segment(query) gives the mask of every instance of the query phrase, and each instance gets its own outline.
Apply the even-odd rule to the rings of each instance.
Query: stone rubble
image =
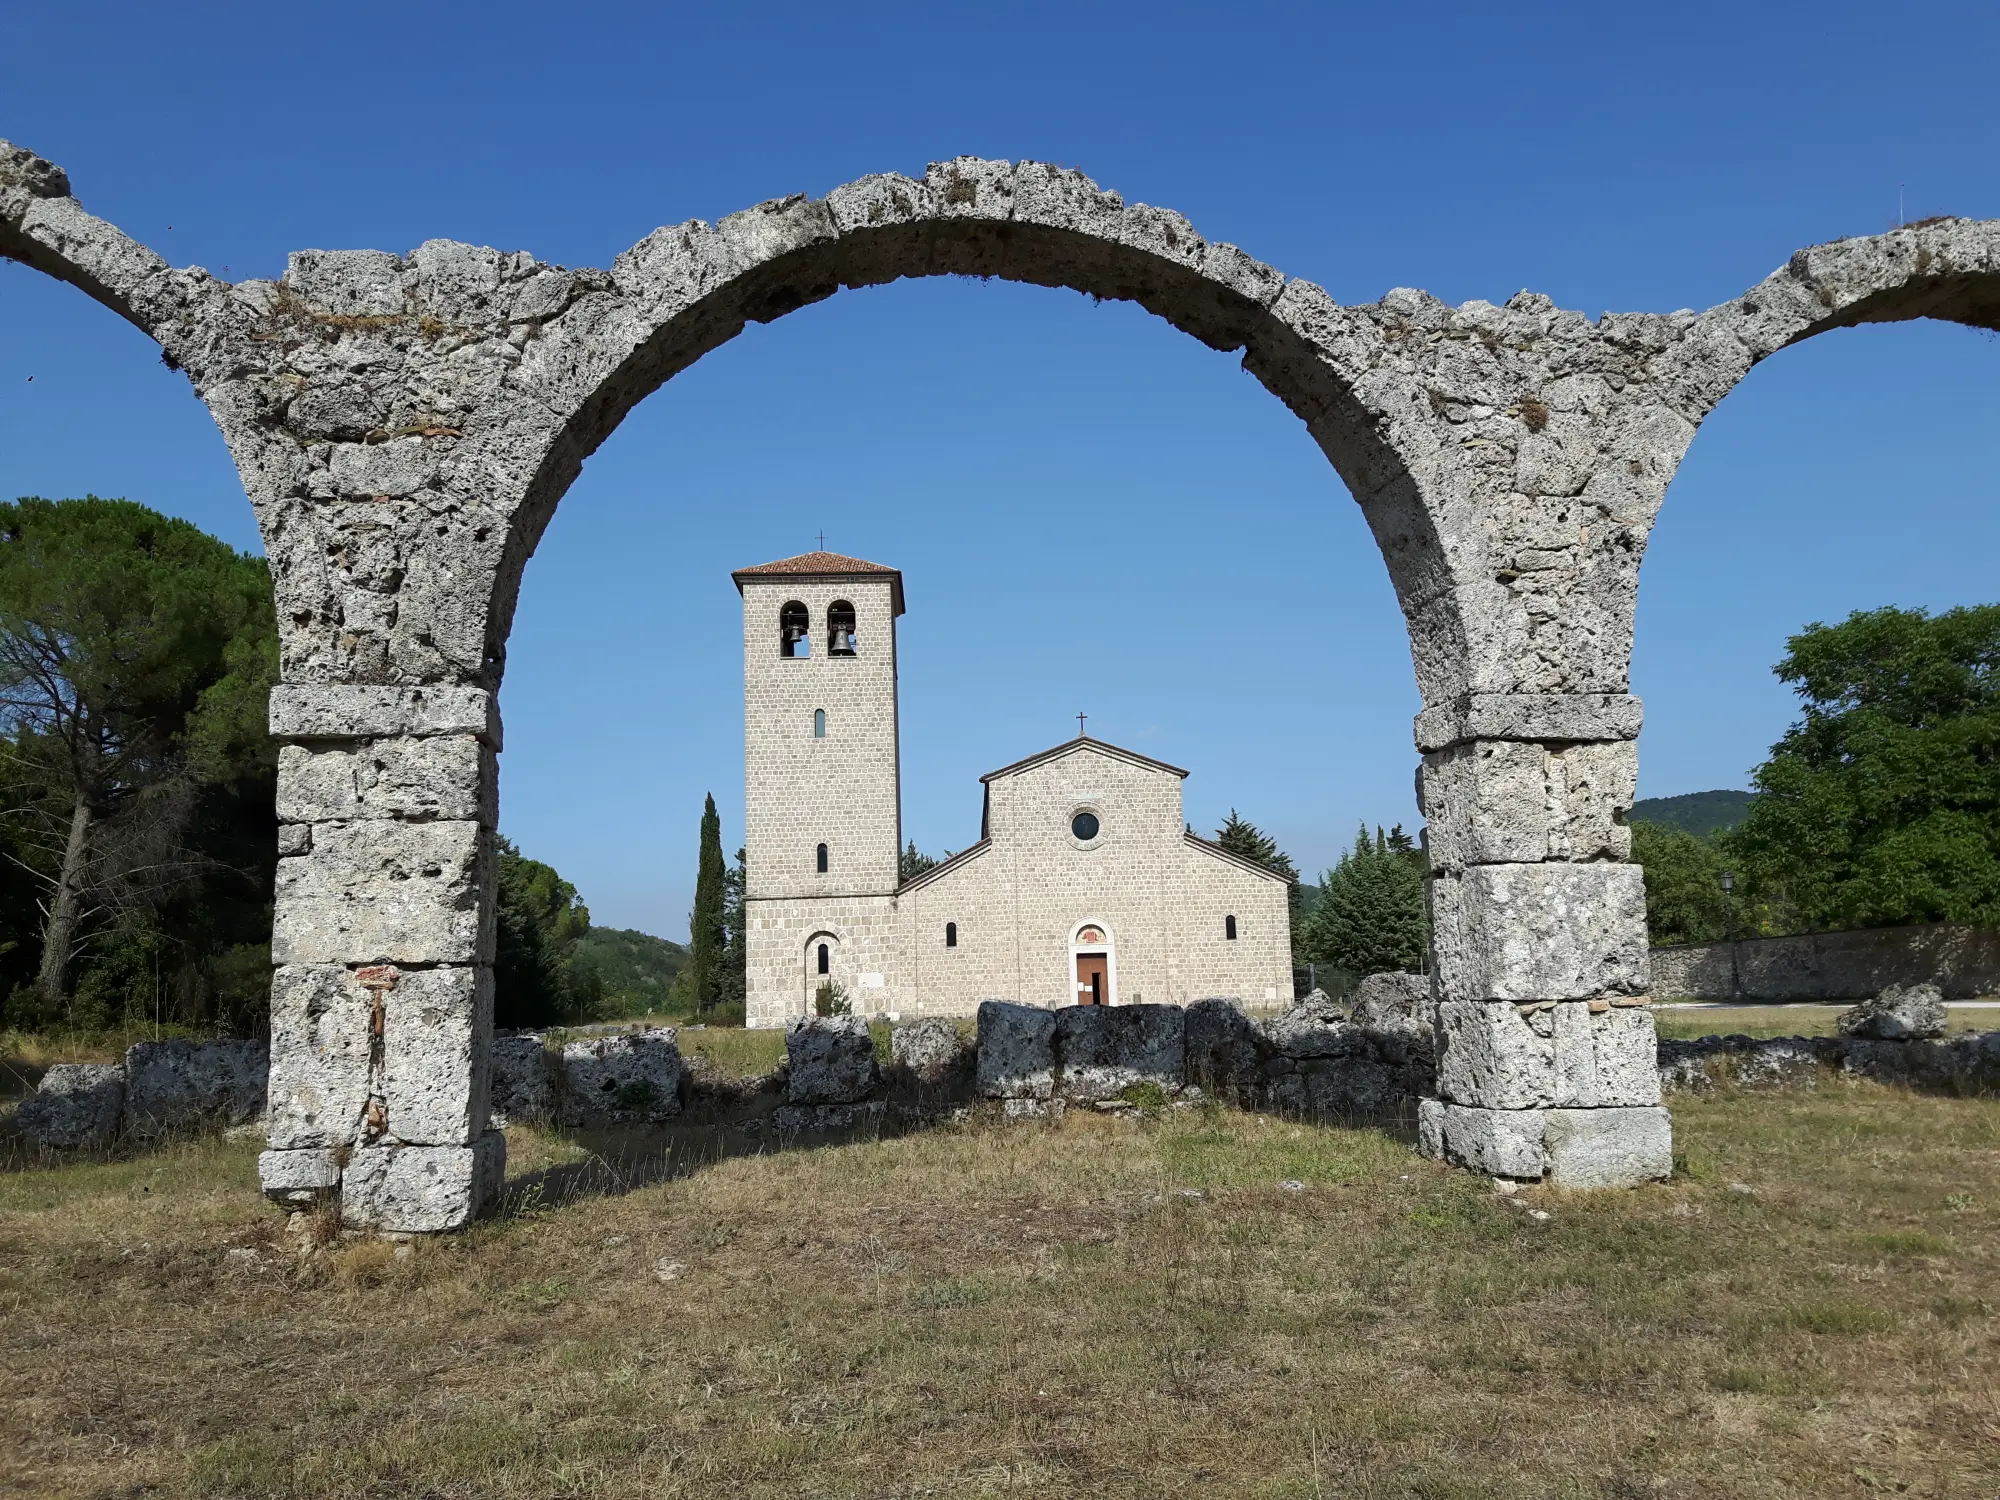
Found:
[[[1893,985],[1881,991],[1879,995],[1850,1009],[1838,1018],[1837,1027],[1841,1036],[1877,1040],[1904,1040],[1940,1038],[1946,1034],[1949,1016],[1938,986],[1927,983],[1907,986]]]

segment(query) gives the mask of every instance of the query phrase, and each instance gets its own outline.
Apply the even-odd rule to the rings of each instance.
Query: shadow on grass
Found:
[[[712,1169],[732,1159],[801,1151],[838,1150],[972,1125],[999,1125],[1004,1117],[997,1101],[964,1100],[896,1110],[896,1100],[884,1122],[841,1132],[780,1132],[764,1117],[717,1114],[650,1127],[583,1129],[539,1125],[531,1127],[544,1141],[584,1153],[580,1158],[537,1167],[507,1180],[491,1219],[520,1219],[593,1198],[615,1198]],[[1140,1129],[1158,1126],[1174,1115],[1193,1122],[1213,1114],[1257,1114],[1273,1121],[1319,1129],[1374,1132],[1411,1150],[1418,1142],[1414,1099],[1392,1114],[1376,1116],[1314,1115],[1272,1110],[1247,1110],[1214,1101],[1181,1113],[1165,1109],[1128,1112],[1120,1116]],[[1007,1129],[1047,1129],[1054,1121],[1008,1122]]]

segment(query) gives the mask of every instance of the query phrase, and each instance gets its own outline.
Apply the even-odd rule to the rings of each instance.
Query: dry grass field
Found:
[[[516,1131],[507,1211],[464,1235],[405,1246],[288,1230],[254,1193],[254,1141],[205,1140],[130,1159],[0,1172],[0,1494],[70,1497],[895,1497],[988,1495],[1348,1497],[1991,1496],[2000,1471],[2000,1104],[1834,1082],[1809,1095],[1721,1094],[1676,1105],[1682,1168],[1670,1185],[1595,1196],[1518,1193],[1418,1160],[1395,1132],[1213,1112],[1008,1126],[977,1120],[902,1138],[729,1156],[698,1134],[587,1141]]]

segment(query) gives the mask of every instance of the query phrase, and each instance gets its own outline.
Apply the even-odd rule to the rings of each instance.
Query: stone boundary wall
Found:
[[[1936,1092],[1970,1094],[2000,1092],[2000,1031],[1961,1033],[1941,1038],[1878,1039],[1847,1036],[1756,1038],[1738,1034],[1659,1042],[1658,1065],[1663,1092],[1707,1093],[1723,1081],[1747,1088],[1816,1088],[1825,1071]]]
[[[2000,994],[2000,932],[1964,926],[1937,924],[1739,940],[1734,946],[1741,988],[1732,992],[1731,943],[1719,943],[1653,948],[1651,955],[1653,998],[1731,998],[1765,1001],[1850,1001],[1873,995],[1894,984],[1935,983],[1948,1000]]]

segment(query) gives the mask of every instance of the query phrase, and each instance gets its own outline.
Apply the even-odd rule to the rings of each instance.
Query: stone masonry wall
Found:
[[[1743,940],[1736,942],[1654,948],[1651,952],[1652,988],[1655,997],[1729,998],[1738,982],[1742,998],[1753,1000],[1848,1000],[1881,992],[1891,984],[1935,983],[1950,1000],[2000,994],[2000,932],[1947,924],[1927,925]],[[1732,977],[1732,945],[1736,972]]]

